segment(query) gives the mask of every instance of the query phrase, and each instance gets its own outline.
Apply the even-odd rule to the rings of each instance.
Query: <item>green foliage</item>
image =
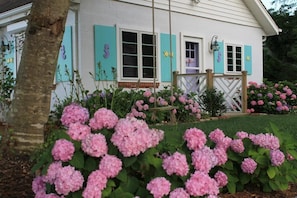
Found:
[[[215,90],[217,89],[207,89],[201,96],[200,98],[202,102],[202,108],[206,111],[213,117],[220,115],[224,112],[226,112],[226,107],[224,103],[225,103],[224,95],[225,94],[220,91]]]

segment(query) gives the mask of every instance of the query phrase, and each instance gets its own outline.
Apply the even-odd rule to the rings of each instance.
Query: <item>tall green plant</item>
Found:
[[[200,97],[200,98],[202,102],[202,108],[212,116],[214,117],[220,115],[224,112],[226,112],[226,107],[224,103],[225,103],[224,95],[225,94],[220,91],[215,90],[217,89],[207,89]]]

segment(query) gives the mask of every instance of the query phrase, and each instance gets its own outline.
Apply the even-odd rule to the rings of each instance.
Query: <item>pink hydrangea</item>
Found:
[[[270,151],[270,155],[271,161],[273,166],[278,166],[282,165],[285,159],[285,156],[283,152],[279,150],[272,150]]]
[[[149,99],[149,103],[154,103],[155,102],[155,98],[154,97],[150,97]]]
[[[117,123],[118,122],[118,118],[116,114],[111,110],[104,108],[99,108],[95,113],[93,118],[91,118],[89,124],[92,129],[96,130],[100,130],[104,128],[110,129],[114,128],[114,127]]]
[[[67,195],[71,192],[73,192],[77,191],[82,188],[84,180],[84,179],[80,171],[75,170],[75,168],[69,165],[68,166],[62,167],[63,168],[57,170],[57,173],[56,178],[54,182],[56,192],[59,194],[63,195]]]
[[[228,160],[228,156],[226,150],[222,148],[218,147],[213,149],[214,154],[216,157],[218,161],[217,160],[217,165],[224,165]]]
[[[196,150],[191,154],[192,158],[192,163],[195,169],[196,170],[207,173],[215,166],[217,165],[218,161],[218,160],[214,153],[210,148],[205,146],[204,148],[197,150]]]
[[[206,137],[205,133],[201,130],[196,128],[190,128],[185,131],[183,138],[186,142],[187,140],[187,147],[192,150],[200,149],[203,148],[207,140]]]
[[[85,139],[82,140],[82,142],[81,147],[84,152],[91,156],[96,157],[100,157],[106,154],[107,154],[108,150],[107,142],[106,141],[105,136],[99,133],[97,134],[91,134],[87,135]]]
[[[157,177],[152,180],[147,184],[147,188],[154,197],[155,198],[162,198],[164,196],[169,194],[170,190],[171,184],[166,178],[162,177]]]
[[[104,155],[104,156],[101,160],[99,166],[99,170],[101,170],[104,175],[108,178],[113,178],[117,176],[121,170],[122,168],[122,161],[118,158],[116,156],[108,155]]]
[[[62,163],[61,161],[57,161],[52,163],[48,166],[47,173],[43,178],[44,181],[50,184],[53,184],[56,178],[56,177],[58,170],[62,168]]]
[[[226,150],[229,148],[232,141],[233,140],[229,137],[225,137],[223,138],[217,142],[216,147],[217,149],[218,147],[223,149]]]
[[[217,183],[214,179],[210,178],[210,176],[206,173],[198,171],[195,171],[191,176],[186,182],[185,184],[186,190],[191,196],[197,196],[214,195],[218,195],[219,193],[219,189]]]
[[[262,147],[267,149],[274,150],[279,149],[280,145],[279,140],[276,136],[273,135],[268,133],[264,134],[261,133],[256,135],[250,134],[249,138],[254,144]]]
[[[82,124],[78,122],[74,123],[71,123],[69,126],[68,131],[67,129],[67,133],[73,140],[77,140],[79,141],[83,139],[89,134],[91,133],[91,128],[89,126]]]
[[[264,105],[264,101],[263,100],[259,100],[258,99],[257,104],[260,106]]]
[[[38,176],[34,178],[32,182],[32,191],[36,194],[41,193],[39,192],[44,192],[45,194],[46,190],[46,185],[44,181],[44,177],[42,176]]]
[[[89,113],[87,109],[83,107],[78,104],[74,103],[71,104],[65,107],[62,114],[61,119],[62,124],[67,127],[72,123],[79,122],[83,124],[89,120]]]
[[[233,151],[237,153],[242,153],[244,150],[245,149],[244,146],[242,139],[234,139],[233,141],[232,139],[230,146]]]
[[[107,178],[102,172],[101,170],[95,170],[97,171],[93,171],[88,177],[88,179],[86,187],[83,192],[82,196],[85,198],[88,198],[101,197],[102,191],[106,186],[107,184],[108,179]]]
[[[257,105],[257,102],[253,100],[253,101],[250,102],[252,106],[253,106]]]
[[[175,175],[181,176],[185,176],[188,174],[189,168],[185,155],[178,152],[175,152],[173,155],[169,156],[164,159],[163,160],[162,166],[168,175],[177,174]]]
[[[171,193],[170,191],[169,198],[190,198],[190,196],[186,191],[185,189],[181,188],[178,188],[174,189]]]
[[[59,160],[63,161],[64,162],[71,160],[73,155],[75,151],[75,147],[74,147],[73,143],[65,139],[60,139],[56,141],[53,148],[51,152],[54,159],[58,161]]]
[[[143,96],[147,98],[151,96],[152,94],[152,93],[149,89],[147,90],[143,93]]]
[[[225,136],[224,132],[223,131],[219,129],[215,129],[214,131],[210,132],[209,136],[210,140],[211,140],[216,143],[217,143],[222,140]]]
[[[249,137],[249,134],[248,133],[243,131],[240,131],[236,133],[236,136],[240,139],[244,139]]]
[[[134,155],[136,156],[145,151],[149,148],[156,146],[164,137],[164,132],[160,130],[154,129],[149,129],[149,128],[145,121],[127,117],[124,119],[120,119],[115,128],[115,132],[113,134],[111,138],[111,142],[116,146],[117,146],[119,150],[125,157],[129,157]]]
[[[251,158],[245,158],[241,165],[241,168],[244,173],[253,174],[257,167],[257,163]]]
[[[227,185],[228,183],[228,179],[227,175],[223,172],[222,171],[218,171],[214,176],[214,178],[216,181],[219,187],[221,188]]]
[[[186,100],[187,101],[185,96],[179,96],[178,100],[179,98],[179,102],[183,103],[181,104],[186,104]]]

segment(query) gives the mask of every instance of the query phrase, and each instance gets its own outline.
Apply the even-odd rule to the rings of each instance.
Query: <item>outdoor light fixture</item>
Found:
[[[193,3],[197,4],[201,1],[199,0],[191,0],[193,1]]]
[[[214,35],[211,40],[210,47],[210,52],[218,51],[220,48],[220,47],[217,40],[218,38],[218,36],[216,35]]]
[[[5,44],[3,40],[2,39],[1,46],[1,51],[4,52],[7,50],[9,51],[10,49],[9,41],[8,44]]]

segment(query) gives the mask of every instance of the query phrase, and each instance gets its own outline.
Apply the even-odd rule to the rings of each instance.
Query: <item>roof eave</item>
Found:
[[[0,14],[0,27],[3,27],[8,25],[9,24],[23,20],[27,17],[29,12],[32,5],[32,3],[31,3],[24,5],[8,11],[4,12]]]
[[[282,31],[281,30],[277,25],[265,7],[260,0],[243,0],[243,1],[247,6],[253,14],[256,19],[262,28],[264,33],[263,37],[264,36],[269,36],[280,35],[278,34]]]

